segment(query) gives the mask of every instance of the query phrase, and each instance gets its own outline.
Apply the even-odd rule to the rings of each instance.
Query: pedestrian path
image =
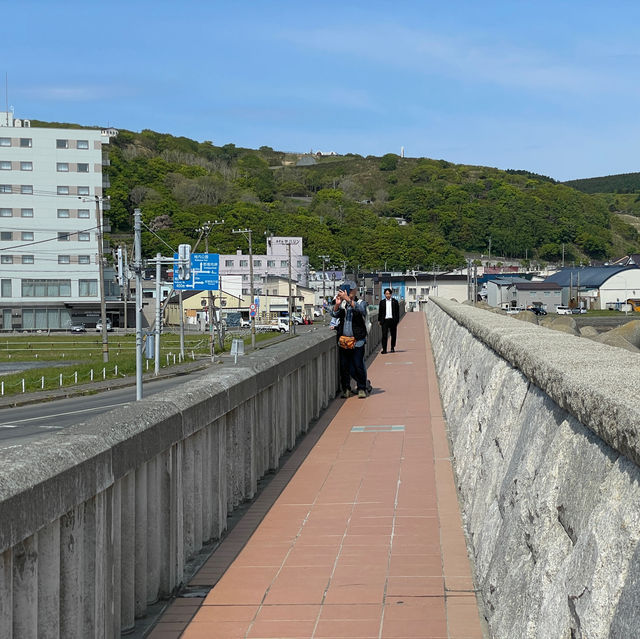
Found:
[[[375,392],[366,399],[336,399],[329,412],[325,429],[305,439],[306,450],[298,450],[190,584],[192,594],[214,585],[205,597],[176,599],[149,636],[153,639],[292,638],[416,638],[481,639],[483,634],[462,527],[425,317],[422,313],[408,313],[400,323],[396,353],[378,354],[368,368]],[[270,508],[268,491],[281,494]]]

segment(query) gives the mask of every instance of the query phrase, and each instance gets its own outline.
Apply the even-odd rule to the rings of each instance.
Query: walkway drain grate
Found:
[[[404,425],[367,425],[363,426],[352,426],[351,432],[357,433],[364,432],[402,432],[406,429]]]

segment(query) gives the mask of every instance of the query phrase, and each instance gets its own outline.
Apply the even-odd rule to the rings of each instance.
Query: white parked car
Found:
[[[572,311],[569,307],[565,306],[557,306],[556,309],[556,313],[560,315],[571,315]]]
[[[96,332],[101,332],[102,330],[102,322],[103,321],[99,320],[96,325],[96,329],[95,327]],[[107,332],[112,331],[112,326],[111,321],[107,319],[106,326],[106,328]]]

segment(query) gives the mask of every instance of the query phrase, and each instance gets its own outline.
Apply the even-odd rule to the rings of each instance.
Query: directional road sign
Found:
[[[201,253],[191,253],[190,258],[190,279],[186,280],[182,280],[178,279],[178,253],[174,254],[174,275],[173,286],[175,290],[219,290],[219,254]]]

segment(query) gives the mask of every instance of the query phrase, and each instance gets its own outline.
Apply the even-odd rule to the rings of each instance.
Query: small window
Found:
[[[233,267],[234,265],[234,261],[232,260],[225,260],[225,267]]]
[[[33,166],[32,162],[22,161],[20,163],[20,170],[23,171],[31,171],[33,170]]]
[[[87,163],[78,163],[77,166],[77,171],[80,172],[89,172],[89,164]]]
[[[0,217],[12,217],[13,215],[13,210],[10,208],[0,208]]]
[[[21,211],[21,217],[26,218],[30,218],[34,217],[34,212],[32,208],[22,208]]]
[[[248,260],[240,260],[239,262],[239,266],[242,267],[247,267],[248,265]]]
[[[78,263],[81,264],[90,264],[90,256],[88,255],[79,255],[78,258]]]
[[[67,149],[68,147],[68,140],[66,139],[57,139],[56,142],[56,148],[59,149]]]
[[[254,267],[261,267],[262,263],[261,260],[254,260],[253,265],[254,263]]]
[[[90,210],[88,209],[78,209],[78,218],[82,218],[85,219],[90,218]]]
[[[79,232],[78,235],[78,241],[90,241],[90,233],[88,232]]]
[[[57,186],[57,194],[60,195],[69,195],[69,186]]]
[[[77,149],[89,149],[89,141],[87,140],[77,140],[76,147],[77,145]]]
[[[5,161],[7,160],[3,161],[0,161],[0,170],[12,170],[12,162],[10,161]]]
[[[78,186],[77,189],[77,194],[80,195],[87,195],[87,197],[90,193],[89,188],[88,186]]]
[[[0,240],[3,241],[12,241],[13,239],[13,233],[9,231],[4,231],[0,232]]]
[[[11,279],[1,279],[1,286],[0,295],[3,297],[12,297],[12,283]]]
[[[34,233],[31,231],[25,231],[21,232],[21,240],[26,241],[33,241],[34,239]]]
[[[20,147],[25,148],[31,148],[32,146],[32,139],[30,138],[20,138]]]
[[[34,264],[34,255],[23,255],[22,258],[22,264]]]
[[[11,138],[1,137],[0,138],[0,147],[10,147],[11,145]]]
[[[0,258],[0,263],[5,264],[13,264],[13,256],[7,255],[2,255]]]
[[[283,260],[280,262],[280,266],[281,268],[288,267],[288,262],[287,260]]]
[[[70,233],[66,232],[58,232],[57,237],[59,242],[60,241],[69,241],[70,239]]]
[[[69,164],[60,162],[56,164],[56,170],[59,172],[68,172],[69,170]]]
[[[20,193],[23,194],[33,194],[33,185],[21,185],[20,188]]]
[[[302,267],[302,261],[298,260],[297,262],[297,266],[298,268]]]
[[[7,184],[0,184],[0,193],[12,193],[12,186]]]
[[[273,268],[277,265],[276,264],[275,260],[267,260],[267,268]]]
[[[70,214],[69,209],[57,209],[57,217],[60,218],[69,218]]]
[[[68,255],[58,255],[58,264],[70,264],[70,256]]]

